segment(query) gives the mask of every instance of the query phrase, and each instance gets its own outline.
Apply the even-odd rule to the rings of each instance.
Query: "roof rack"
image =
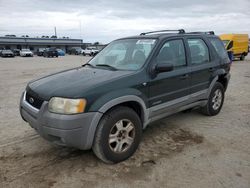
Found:
[[[185,33],[185,30],[184,29],[180,29],[178,30],[162,30],[147,32],[142,33],[139,35],[145,35],[149,34],[158,33],[173,32],[179,32],[177,33],[181,34]]]
[[[215,32],[213,31],[206,31],[204,32],[189,32],[186,34],[202,34],[215,35]]]

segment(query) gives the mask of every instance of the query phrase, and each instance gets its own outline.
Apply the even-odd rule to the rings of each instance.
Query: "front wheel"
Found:
[[[220,111],[223,105],[224,101],[224,94],[225,90],[222,84],[218,82],[216,82],[210,93],[207,104],[202,108],[202,112],[206,115],[211,116],[217,115]]]
[[[123,161],[132,156],[138,147],[141,139],[142,130],[142,126],[141,121],[136,112],[130,108],[121,106],[113,109],[106,113],[101,120],[97,128],[93,146],[92,148],[97,157],[103,161],[107,163],[117,163]]]
[[[246,60],[245,59],[245,54],[241,54],[240,59],[242,61]]]

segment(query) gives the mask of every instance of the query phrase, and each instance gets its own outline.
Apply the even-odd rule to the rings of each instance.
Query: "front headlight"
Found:
[[[63,114],[72,114],[83,113],[85,109],[86,104],[86,100],[84,99],[71,99],[56,97],[54,97],[50,99],[49,104],[49,111],[51,112]]]

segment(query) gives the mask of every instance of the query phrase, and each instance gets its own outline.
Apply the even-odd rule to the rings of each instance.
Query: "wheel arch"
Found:
[[[223,69],[218,69],[218,70],[214,72],[212,78],[213,76],[213,78],[210,84],[208,92],[208,97],[212,89],[216,82],[218,82],[222,84],[224,87],[226,91],[228,85],[229,79],[231,77],[228,77],[228,73]]]
[[[127,106],[133,109],[139,116],[142,121],[143,128],[145,128],[148,123],[148,115],[149,113],[146,107],[146,105],[144,101],[139,97],[135,95],[127,95],[125,96],[121,96],[107,102],[99,108],[97,115],[91,124],[90,128],[88,132],[88,142],[86,147],[89,148],[91,148],[93,143],[96,132],[97,127],[100,121],[104,114],[115,107],[120,106]]]
[[[148,111],[146,107],[145,103],[140,97],[133,95],[125,95],[127,96],[122,96],[114,99],[104,104],[98,111],[104,114],[105,113],[115,107],[120,106],[126,106],[131,108],[137,113],[141,120],[143,125],[147,122],[148,118]]]

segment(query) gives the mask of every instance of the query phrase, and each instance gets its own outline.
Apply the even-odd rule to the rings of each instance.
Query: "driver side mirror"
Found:
[[[154,68],[155,73],[159,74],[157,73],[159,73],[172,71],[174,67],[173,68],[173,64],[169,63],[159,63],[161,64],[157,64]]]

